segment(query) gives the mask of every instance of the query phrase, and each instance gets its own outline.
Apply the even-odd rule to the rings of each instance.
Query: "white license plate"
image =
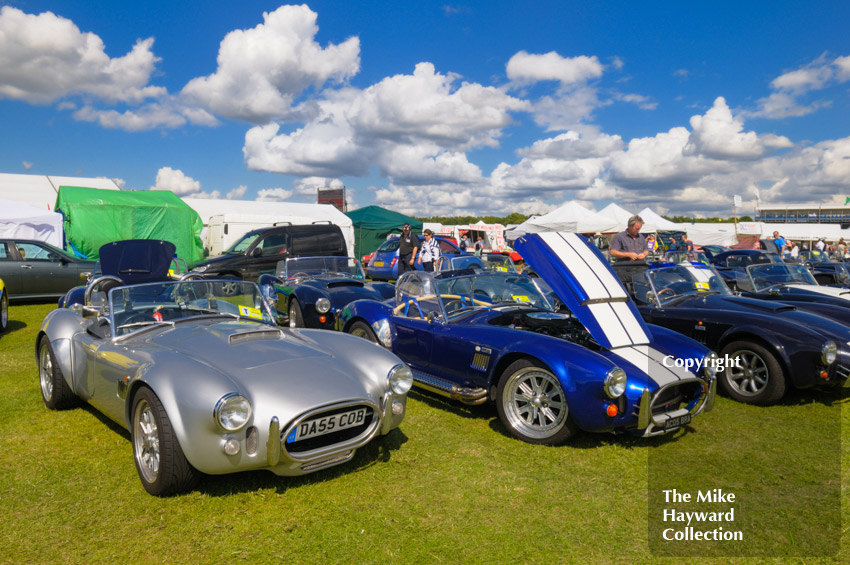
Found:
[[[678,417],[671,418],[665,421],[664,428],[666,430],[677,428],[687,424],[691,421],[691,414],[687,414],[682,416]]]
[[[364,422],[367,410],[366,408],[359,408],[352,411],[334,414],[316,419],[306,421],[299,424],[294,434],[291,432],[287,438],[287,443],[292,443],[301,440],[322,435],[336,431],[360,425]]]

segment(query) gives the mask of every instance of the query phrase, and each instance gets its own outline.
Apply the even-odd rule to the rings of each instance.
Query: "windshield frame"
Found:
[[[116,287],[110,290],[102,317],[109,321],[111,337],[115,340],[122,340],[143,330],[205,317],[229,317],[235,320],[246,321],[275,325],[275,317],[255,282],[245,281],[197,280],[181,281],[171,280]],[[128,324],[127,320],[151,314],[150,319]],[[172,317],[156,319],[153,314],[167,311]],[[162,299],[170,294],[173,299],[169,300]],[[240,301],[240,297],[248,297]],[[180,316],[174,317],[175,312]]]
[[[344,256],[311,256],[307,257],[292,257],[286,259],[283,272],[279,273],[279,277],[286,281],[293,280],[297,278],[304,278],[295,276],[303,273],[309,277],[326,278],[331,275],[343,278],[348,278],[365,281],[365,274],[359,261],[352,257]],[[354,270],[354,273],[342,271],[331,270],[328,264],[331,260],[336,261],[344,261],[349,263],[348,267]],[[305,266],[315,262],[323,262],[323,269],[319,272]]]
[[[733,294],[714,266],[698,262],[695,263],[683,263],[657,268],[652,268],[645,271],[647,281],[655,299],[655,303],[660,307],[682,297],[689,296],[705,296],[715,294],[729,295]],[[668,272],[674,270],[680,274],[684,272],[689,276],[690,280],[679,281],[675,284],[688,283],[693,283],[693,291],[685,292],[676,292],[669,296],[664,291],[668,289],[674,291],[668,286],[660,287],[658,277],[660,273]],[[706,281],[696,280],[695,271],[707,271],[711,273]],[[707,289],[701,290],[696,286],[698,283],[707,284]],[[646,302],[641,296],[639,302]]]
[[[806,266],[802,264],[792,264],[784,263],[766,263],[749,265],[746,269],[746,273],[753,292],[763,292],[768,291],[774,287],[793,284],[800,284],[818,286],[818,283]],[[804,280],[800,280],[773,282],[767,285],[760,285],[756,283],[756,278],[758,271],[769,270],[783,271],[788,273],[797,272]]]

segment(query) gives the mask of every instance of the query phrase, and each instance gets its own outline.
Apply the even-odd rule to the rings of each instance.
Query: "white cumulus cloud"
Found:
[[[322,48],[314,39],[318,31],[317,14],[304,5],[298,6],[282,6],[272,12],[263,14],[264,22],[251,29],[231,31],[221,42],[217,59],[218,69],[211,75],[193,79],[183,88],[182,95],[217,115],[257,123],[262,123],[287,115],[295,98],[311,85],[318,89],[327,81],[345,81],[359,71],[359,38],[353,37],[337,45],[332,44]]]
[[[155,185],[150,187],[151,190],[170,190],[179,196],[183,196],[201,192],[201,183],[186,175],[181,170],[168,167],[162,167],[157,172]]]

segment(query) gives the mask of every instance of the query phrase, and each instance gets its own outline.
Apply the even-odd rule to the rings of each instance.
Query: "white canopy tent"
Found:
[[[612,202],[597,213],[601,215],[612,219],[622,226],[621,231],[627,228],[628,220],[634,215],[632,213],[626,210],[615,203]]]
[[[623,230],[616,220],[606,217],[571,200],[559,208],[547,214],[530,219],[506,233],[507,239],[514,239],[526,233],[535,233],[555,231],[561,231],[573,233],[592,234],[597,232],[604,233],[615,233]]]
[[[120,189],[113,180],[104,178],[89,178],[37,175],[15,174],[0,174],[0,198],[5,198],[10,200],[24,203],[42,210],[50,211],[55,207],[59,186],[71,186],[115,190]]]
[[[667,220],[653,211],[648,207],[646,207],[637,213],[644,221],[644,228],[640,231],[645,232],[670,231],[684,231],[677,223]],[[648,227],[653,229],[647,229]]]
[[[62,249],[63,229],[63,219],[61,214],[16,201],[0,198],[0,238],[13,239],[28,239],[46,242]]]

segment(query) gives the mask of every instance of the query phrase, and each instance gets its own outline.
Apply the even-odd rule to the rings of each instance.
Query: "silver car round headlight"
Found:
[[[394,394],[399,395],[407,393],[413,385],[413,376],[409,367],[405,365],[395,365],[390,371],[388,375],[388,380],[389,386]]]
[[[200,265],[202,266],[197,266],[192,269],[194,271],[203,273],[204,272],[208,269],[208,266],[206,265]]]
[[[237,393],[229,393],[221,398],[217,403],[214,412],[214,418],[219,427],[228,432],[235,432],[245,426],[252,416],[252,408],[250,403],[247,398]]]
[[[828,365],[833,363],[837,358],[838,347],[834,341],[828,341],[822,346],[822,352],[821,361]]]
[[[704,376],[709,380],[713,378],[717,375],[718,369],[718,357],[716,353],[712,352],[703,359],[703,367]]]
[[[331,303],[329,299],[322,297],[317,300],[315,304],[316,309],[319,313],[323,314],[328,312],[331,307]]]
[[[624,392],[626,387],[627,377],[625,371],[618,367],[614,367],[607,372],[603,383],[603,387],[606,394],[611,398],[619,398]]]

